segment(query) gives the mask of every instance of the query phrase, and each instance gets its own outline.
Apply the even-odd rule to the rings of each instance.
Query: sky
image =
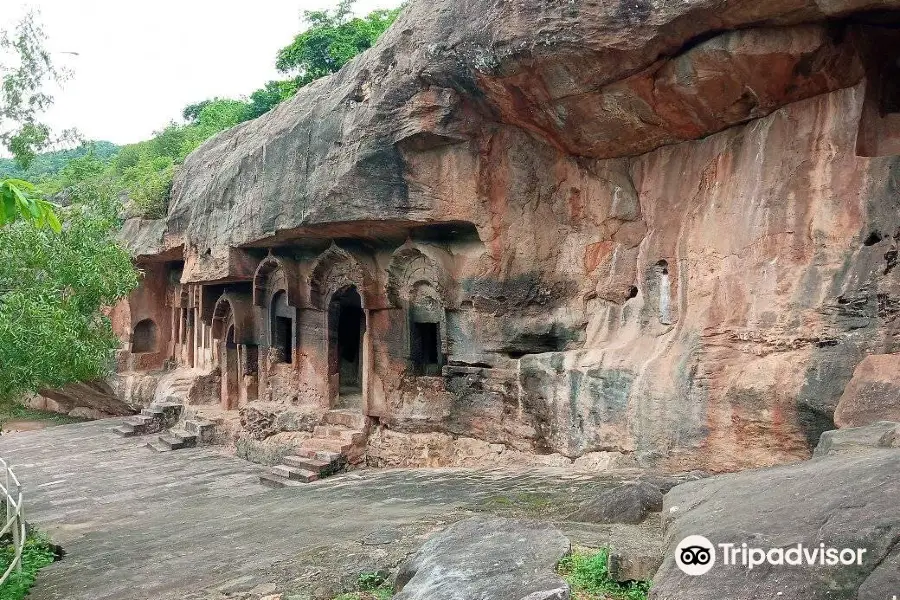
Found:
[[[172,120],[180,119],[181,111],[188,104],[216,96],[229,97],[246,96],[270,79],[282,78],[274,68],[276,52],[302,30],[301,12],[334,7],[338,0],[257,0],[238,2],[231,0],[35,0],[18,5],[21,12],[26,6],[38,8],[56,62],[72,68],[75,77],[55,92],[56,102],[44,119],[57,131],[75,126],[86,140],[108,140],[121,145],[147,139]],[[399,5],[399,0],[357,0],[354,11],[361,16],[377,8],[389,8]]]

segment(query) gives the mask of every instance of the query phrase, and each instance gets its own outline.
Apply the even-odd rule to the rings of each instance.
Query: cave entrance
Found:
[[[360,296],[355,286],[349,286],[335,293],[329,305],[329,378],[333,396],[337,396],[334,404],[336,408],[362,408],[363,358],[363,337],[366,328],[365,317]]]
[[[221,403],[224,410],[229,410],[237,406],[239,394],[239,362],[238,347],[235,341],[235,333],[233,324],[228,330],[224,346],[224,359],[223,361],[224,369],[222,385]]]
[[[132,336],[132,346],[131,350],[134,354],[154,352],[158,351],[158,327],[152,319],[144,319],[135,325]]]

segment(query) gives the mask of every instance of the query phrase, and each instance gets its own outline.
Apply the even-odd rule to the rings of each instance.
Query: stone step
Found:
[[[325,424],[336,425],[341,425],[350,429],[361,431],[366,429],[366,417],[358,411],[350,410],[331,410],[324,414],[323,421]]]
[[[207,443],[212,441],[215,436],[216,430],[216,423],[209,421],[197,419],[190,419],[183,422],[184,430],[188,433],[196,436],[201,443]]]
[[[322,477],[332,473],[336,467],[337,461],[331,461],[321,460],[313,457],[291,456],[286,456],[282,458],[282,463],[287,466],[310,471],[317,474]]]
[[[112,430],[115,434],[121,437],[133,437],[139,435],[135,428],[130,425],[126,423],[117,427]]]
[[[273,475],[270,473],[265,473],[260,475],[259,480],[260,484],[272,488],[276,488],[293,487],[305,485],[305,483],[301,481],[286,479]]]
[[[365,441],[365,434],[361,431],[352,430],[342,426],[318,425],[313,429],[313,435],[315,438],[334,439],[343,441],[347,443],[361,443]]]
[[[170,430],[168,433],[159,436],[158,443],[170,450],[176,450],[196,446],[197,437],[186,432],[174,430]]]
[[[338,454],[344,454],[351,448],[352,444],[341,440],[318,438],[312,438],[302,442],[300,448],[307,452],[312,452],[314,456],[318,456],[318,452],[325,451]]]
[[[285,465],[277,465],[271,469],[271,474],[277,477],[308,483],[317,480],[319,477],[318,473],[308,470]]]
[[[157,452],[167,452],[172,450],[172,448],[163,444],[158,440],[147,442],[146,446],[151,449]]]
[[[139,414],[125,419],[125,423],[132,425],[142,425],[153,421],[153,417],[143,414]]]

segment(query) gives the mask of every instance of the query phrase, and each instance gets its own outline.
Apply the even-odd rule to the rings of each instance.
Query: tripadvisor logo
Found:
[[[680,570],[688,575],[695,576],[702,575],[710,571],[717,562],[717,552],[722,566],[736,566],[751,570],[765,564],[775,566],[841,566],[862,565],[867,548],[841,548],[828,547],[823,543],[808,548],[801,543],[790,546],[767,549],[751,547],[747,544],[722,543],[715,545],[704,536],[692,535],[683,539],[675,548],[675,561]]]
[[[705,574],[714,566],[716,559],[716,552],[712,543],[705,536],[693,535],[685,538],[677,545],[675,552],[676,565],[687,575],[696,576]]]

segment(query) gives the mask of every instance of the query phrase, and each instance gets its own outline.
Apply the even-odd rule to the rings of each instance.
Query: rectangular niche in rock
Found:
[[[422,323],[416,322],[412,324],[411,351],[411,357],[415,374],[433,376],[440,375],[441,370],[440,359],[440,344],[439,323]]]
[[[276,316],[274,320],[274,335],[273,346],[278,349],[279,356],[282,362],[287,363],[291,363],[293,354],[292,341],[292,334],[293,326],[292,319],[286,317]]]

